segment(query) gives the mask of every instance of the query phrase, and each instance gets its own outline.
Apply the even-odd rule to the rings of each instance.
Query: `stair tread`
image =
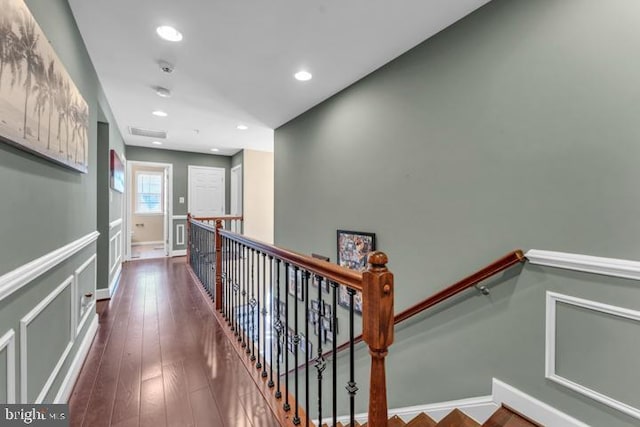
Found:
[[[459,410],[455,409],[435,425],[438,427],[480,427],[480,424]]]
[[[415,417],[407,424],[406,423],[406,427],[435,427],[437,424],[433,419],[426,414],[425,413],[421,413]]]
[[[481,427],[536,427],[537,425],[504,407],[500,407]]]
[[[406,424],[401,418],[396,415],[395,415],[388,420],[388,427],[404,427],[407,425]]]

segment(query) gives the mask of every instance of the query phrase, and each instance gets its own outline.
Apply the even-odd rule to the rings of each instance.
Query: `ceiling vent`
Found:
[[[157,139],[167,139],[167,131],[151,130],[134,127],[129,127],[129,133],[134,136],[139,136],[152,138]]]

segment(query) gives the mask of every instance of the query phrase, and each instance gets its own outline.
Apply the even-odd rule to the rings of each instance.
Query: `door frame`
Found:
[[[126,165],[126,187],[130,190],[126,192],[127,196],[125,201],[126,211],[126,260],[131,262],[131,249],[132,245],[131,240],[131,220],[133,208],[131,200],[132,197],[131,188],[134,184],[132,172],[133,166],[137,165],[153,167],[164,168],[168,181],[167,190],[165,196],[165,209],[163,221],[163,240],[165,247],[165,256],[171,257],[173,250],[173,190],[173,164],[169,163],[165,163],[142,161],[137,161],[129,160]]]
[[[201,166],[197,165],[188,165],[188,173],[187,180],[188,178],[187,195],[187,212],[190,213],[192,212],[191,188],[191,174],[193,169],[206,169],[219,171],[223,171],[222,200],[222,215],[226,215],[226,168],[222,167]]]
[[[229,213],[233,216],[242,216],[243,214],[244,203],[243,196],[243,165],[241,164],[231,168],[230,173],[231,180],[230,185],[230,204],[231,204]],[[241,230],[234,229],[239,223],[233,220],[232,225],[232,232],[241,233]],[[241,207],[238,211],[234,211],[234,204]]]

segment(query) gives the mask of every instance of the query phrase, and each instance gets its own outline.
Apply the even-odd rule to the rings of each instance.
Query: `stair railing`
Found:
[[[190,246],[189,266],[215,304],[216,315],[235,348],[282,426],[314,426],[309,415],[312,411],[319,424],[337,425],[339,394],[343,392],[348,400],[350,423],[355,426],[355,404],[358,388],[355,377],[355,312],[362,310],[362,338],[368,346],[371,355],[368,422],[368,427],[388,427],[385,362],[394,334],[394,276],[387,268],[388,257],[380,251],[368,254],[368,268],[359,272],[258,241],[223,228],[222,219],[217,219],[214,228],[189,216]],[[348,324],[339,326],[349,334],[349,377],[345,388],[338,387],[336,363],[332,363],[331,375],[326,375],[327,361],[324,347],[330,346],[336,355],[338,297],[348,305]],[[310,393],[312,368],[317,389],[317,399],[311,411]],[[323,387],[330,385],[331,403],[323,401]],[[290,372],[290,368],[300,365],[304,368]],[[300,391],[303,374],[305,387]]]
[[[393,320],[394,326],[421,313],[471,288],[476,287],[482,282],[497,274],[506,270],[517,264],[526,262],[526,258],[522,250],[518,249],[507,254],[495,261],[470,275],[416,304],[395,315]],[[358,335],[352,341],[348,341],[324,353],[323,357],[328,357],[335,353],[339,353],[354,345],[363,341],[363,335]],[[489,291],[485,288],[480,286],[479,290],[484,293]],[[292,370],[297,369],[294,366]]]

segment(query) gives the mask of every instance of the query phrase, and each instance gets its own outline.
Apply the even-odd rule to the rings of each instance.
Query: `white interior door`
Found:
[[[197,217],[208,217],[223,216],[225,212],[225,170],[222,168],[218,168],[195,166],[189,166],[188,188],[188,209],[192,216]]]
[[[242,166],[240,165],[231,169],[231,181],[230,185],[231,195],[231,207],[230,214],[233,216],[242,216],[242,205],[243,201],[242,188]],[[232,231],[240,233],[242,231],[239,228],[239,222],[233,220],[232,225]]]

